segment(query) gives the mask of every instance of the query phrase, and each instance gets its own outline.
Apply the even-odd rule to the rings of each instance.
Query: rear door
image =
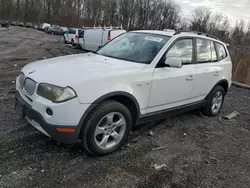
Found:
[[[83,50],[85,49],[84,42],[84,31],[80,32],[78,40],[78,42]]]
[[[194,89],[192,96],[192,98],[196,101],[203,100],[217,83],[222,79],[222,66],[218,63],[218,59],[214,42],[210,40],[202,38],[197,38],[195,39],[196,43],[196,62],[197,76]]]
[[[88,29],[90,30],[86,30],[84,34],[85,49],[90,51],[94,51],[98,50],[99,47],[102,46],[102,42],[103,32],[105,32],[101,29]]]

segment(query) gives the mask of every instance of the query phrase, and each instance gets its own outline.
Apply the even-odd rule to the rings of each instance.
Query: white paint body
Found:
[[[51,25],[47,23],[43,23],[41,27],[42,29],[42,30],[46,28],[47,27],[51,27]]]
[[[73,28],[72,30],[72,28],[68,30],[69,31],[65,33],[64,36],[66,42],[68,43],[72,43],[73,40],[74,44],[78,44],[78,37],[81,31],[80,29],[75,29]],[[73,31],[75,32],[70,32]]]
[[[79,37],[78,42],[82,50],[83,49],[84,50],[85,49],[84,38],[80,38]]]
[[[78,44],[80,45],[81,49],[85,50],[83,49],[85,49],[84,36],[85,31],[81,31],[83,32],[79,33]]]
[[[31,105],[33,109],[39,112],[47,123],[59,125],[76,126],[79,122],[81,117],[90,105],[97,99],[112,92],[125,92],[134,96],[138,103],[141,115],[181,106],[187,104],[203,100],[208,94],[217,82],[224,79],[228,81],[230,88],[231,80],[232,63],[229,55],[223,60],[215,63],[211,63],[184,65],[180,68],[155,68],[160,59],[166,51],[177,38],[190,35],[186,34],[173,35],[164,47],[163,47],[150,64],[144,64],[115,59],[91,53],[65,56],[39,61],[27,65],[21,70],[25,75],[37,82],[37,86],[41,83],[47,83],[63,87],[69,86],[75,90],[77,97],[66,102],[58,103],[54,103],[37,95],[35,90],[33,95],[29,96],[19,85],[19,77],[17,77],[16,88],[20,93],[23,99]],[[48,116],[45,111],[49,106],[54,112],[54,116]],[[144,32],[164,34],[169,36],[169,33],[161,31],[142,31]],[[205,35],[198,38],[208,39]],[[29,101],[27,95],[33,102]],[[30,74],[28,73],[36,71]],[[211,40],[216,40],[209,38]]]
[[[111,40],[121,34],[126,32],[125,30],[121,30],[103,29],[86,29],[84,35],[84,49],[90,51],[94,51],[98,50],[98,48],[104,45]],[[110,38],[108,37],[110,34]]]

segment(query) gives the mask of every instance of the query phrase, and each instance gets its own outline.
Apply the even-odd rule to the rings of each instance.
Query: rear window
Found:
[[[219,61],[227,57],[227,54],[225,48],[222,44],[216,43],[215,43],[217,51],[218,51],[218,59]]]
[[[84,38],[84,31],[81,31],[79,35],[79,38]]]
[[[76,34],[76,30],[74,29],[70,29],[69,32],[69,34]]]
[[[78,28],[78,33],[79,35],[82,31],[83,30],[79,30]]]

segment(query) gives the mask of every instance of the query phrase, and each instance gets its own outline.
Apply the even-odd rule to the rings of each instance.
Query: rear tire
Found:
[[[216,86],[215,86],[208,96],[207,98],[207,102],[205,106],[202,110],[202,111],[204,114],[204,115],[213,117],[219,114],[224,102],[225,94],[225,92],[224,88],[218,85]]]
[[[74,48],[75,49],[79,47],[79,44],[75,44],[73,38],[71,42],[72,48]]]
[[[81,140],[82,140],[81,144],[84,149],[89,153],[93,155],[97,155],[100,156],[108,154],[120,148],[123,143],[127,140],[131,129],[132,123],[132,119],[130,111],[122,104],[111,100],[109,100],[104,102],[95,108],[88,116],[83,127],[81,134]]]

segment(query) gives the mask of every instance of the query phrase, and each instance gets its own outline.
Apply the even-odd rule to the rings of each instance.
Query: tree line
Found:
[[[242,21],[237,22],[234,27],[230,27],[230,22],[227,17],[220,13],[216,12],[215,13],[204,7],[199,7],[192,12],[191,20],[183,19],[180,5],[172,0],[0,0],[0,19],[13,20],[17,21],[30,22],[38,24],[44,22],[48,22],[50,23],[68,27],[97,26],[101,25],[102,26],[118,26],[122,25],[126,30],[141,29],[157,29],[161,30],[165,28],[179,30],[192,30],[204,32],[214,35],[226,42],[236,45],[249,46],[250,44],[250,21],[248,25]]]

